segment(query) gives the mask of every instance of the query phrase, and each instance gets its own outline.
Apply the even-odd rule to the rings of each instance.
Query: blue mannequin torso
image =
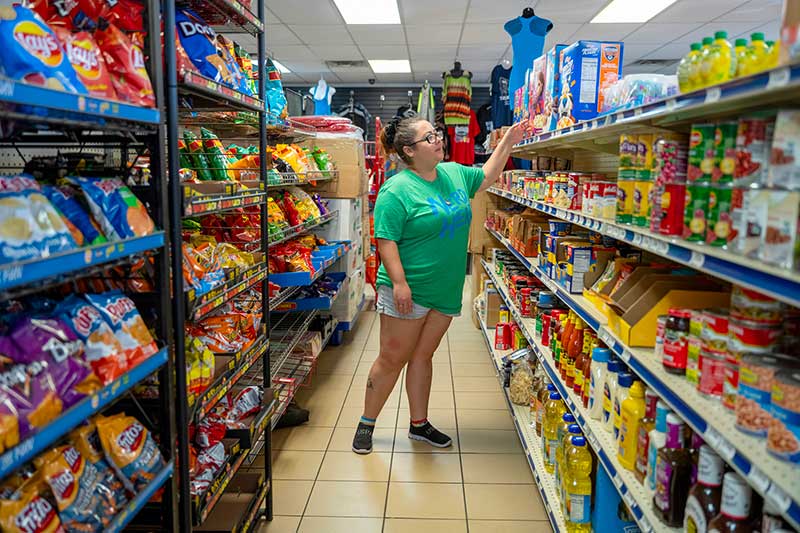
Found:
[[[518,17],[507,22],[503,27],[512,38],[513,63],[509,81],[509,93],[513,101],[513,96],[518,88],[524,84],[526,69],[531,68],[534,59],[542,55],[546,35],[552,28],[552,23],[548,20],[534,15],[530,18]]]

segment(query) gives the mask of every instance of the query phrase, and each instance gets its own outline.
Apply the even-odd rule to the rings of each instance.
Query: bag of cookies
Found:
[[[125,353],[129,370],[157,352],[158,348],[133,301],[120,291],[115,290],[100,294],[92,294],[86,295],[87,300],[100,312],[114,333]]]
[[[160,451],[149,431],[135,418],[122,414],[111,417],[97,417],[95,421],[102,448],[111,465],[127,488],[136,493],[141,492],[155,477],[164,468],[165,463]]]
[[[113,240],[119,240],[149,235],[155,231],[155,225],[145,207],[124,183],[117,178],[95,178],[69,177],[68,181],[80,187],[95,218],[100,224],[106,236]]]

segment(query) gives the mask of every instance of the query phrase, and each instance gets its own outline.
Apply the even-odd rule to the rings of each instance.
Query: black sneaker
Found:
[[[426,442],[435,447],[444,448],[448,447],[452,445],[452,439],[432,426],[429,421],[423,425],[418,427],[411,425],[410,426],[408,437],[413,440]]]
[[[356,430],[353,442],[352,449],[355,453],[362,454],[368,454],[372,452],[372,439],[374,428],[374,426],[367,425],[360,422]]]

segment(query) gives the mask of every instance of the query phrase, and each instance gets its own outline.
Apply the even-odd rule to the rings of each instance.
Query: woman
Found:
[[[380,354],[372,366],[367,380],[364,411],[355,433],[352,449],[355,453],[366,454],[372,452],[372,436],[377,417],[393,388],[403,367],[407,365],[406,384],[411,419],[408,437],[439,447],[449,447],[453,441],[428,422],[427,417],[433,370],[432,357],[453,317],[460,315],[467,260],[468,233],[472,215],[469,201],[477,192],[485,190],[495,183],[504,167],[513,146],[521,141],[524,132],[520,125],[511,127],[483,168],[466,167],[455,163],[443,163],[442,135],[427,121],[418,117],[395,118],[381,133],[381,142],[387,153],[396,153],[409,167],[392,177],[380,190],[375,208],[375,233],[382,262],[378,275],[377,311],[380,315]]]

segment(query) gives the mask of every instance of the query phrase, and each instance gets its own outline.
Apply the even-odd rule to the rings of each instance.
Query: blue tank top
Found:
[[[329,101],[329,97],[330,87],[326,84],[325,92],[322,98],[317,99],[317,88],[315,87],[313,88],[312,93],[315,106],[314,111],[315,115],[331,115],[331,110]]]
[[[509,93],[512,99],[517,89],[524,85],[526,69],[531,68],[534,60],[542,55],[546,35],[552,28],[552,24],[549,20],[535,16],[526,18],[520,16],[507,22],[504,26],[505,31],[512,37],[513,61],[509,82]]]

